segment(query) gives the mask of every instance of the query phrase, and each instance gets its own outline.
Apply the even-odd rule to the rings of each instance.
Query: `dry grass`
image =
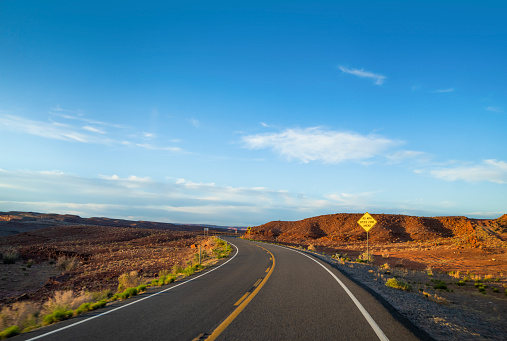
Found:
[[[33,302],[17,302],[9,306],[3,307],[0,313],[0,330],[4,330],[8,327],[16,325],[22,329],[28,327],[31,323],[35,324],[36,315],[38,315],[39,309],[37,305]]]
[[[132,272],[122,274],[118,279],[119,284],[118,287],[117,292],[121,292],[128,288],[136,287],[140,285],[142,281],[142,277],[140,276],[139,275],[137,271],[130,271]]]
[[[74,291],[69,290],[67,291],[59,291],[55,292],[54,296],[44,303],[42,311],[43,314],[49,314],[57,310],[73,310],[79,307],[81,304],[91,302],[93,301],[93,294],[87,292],[81,291],[76,297],[73,292]]]
[[[75,269],[78,265],[78,260],[74,257],[71,258],[63,256],[59,257],[56,263],[56,267],[64,271],[70,271]]]

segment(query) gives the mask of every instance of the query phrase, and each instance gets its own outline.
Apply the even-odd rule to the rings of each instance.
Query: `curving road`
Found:
[[[372,296],[329,265],[305,254],[278,246],[229,238],[230,242],[237,247],[231,257],[212,268],[191,277],[187,281],[173,283],[165,287],[69,320],[16,337],[12,340],[206,340],[410,340],[427,339],[426,335],[411,326],[407,327],[398,320]]]

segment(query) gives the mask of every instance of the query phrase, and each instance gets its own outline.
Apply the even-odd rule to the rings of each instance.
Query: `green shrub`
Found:
[[[462,280],[461,280],[457,282],[456,285],[461,286],[465,286],[466,284],[466,282]]]
[[[5,339],[19,334],[20,332],[19,327],[15,325],[7,328],[0,332],[0,339]]]
[[[499,293],[499,289],[497,288],[493,288],[492,290],[494,291],[492,292]]]
[[[400,280],[398,280],[395,278],[390,278],[390,279],[386,281],[385,285],[396,289],[400,289],[406,291],[410,291],[412,290],[412,286]]]
[[[97,302],[96,302],[92,304],[91,303],[90,310],[95,310],[101,308],[102,308],[107,304],[107,300],[102,300]]]
[[[183,272],[183,267],[179,264],[174,264],[172,268],[172,274],[176,275]]]
[[[44,316],[43,319],[44,324],[47,325],[64,320],[71,318],[74,314],[72,310],[67,310],[59,309],[49,314]]]
[[[91,307],[92,303],[88,302],[89,303],[84,303],[77,308],[74,312],[74,316],[75,314],[76,316],[88,311],[93,310],[89,307]]]
[[[440,282],[436,283],[433,287],[434,289],[447,290],[448,290],[446,283],[443,282]]]

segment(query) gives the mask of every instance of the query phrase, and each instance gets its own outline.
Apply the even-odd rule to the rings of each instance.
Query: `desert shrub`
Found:
[[[0,332],[0,339],[5,339],[19,334],[20,332],[19,327],[15,325],[4,329]]]
[[[433,287],[435,289],[446,290],[448,289],[446,283],[442,282],[440,282],[436,283]]]
[[[195,271],[196,271],[202,268],[202,266],[198,264],[194,264],[196,265],[190,265],[182,271],[187,276],[189,276],[195,273]]]
[[[118,279],[119,283],[117,291],[121,292],[128,288],[135,287],[136,287],[141,284],[142,280],[137,271],[132,271],[129,273],[125,273],[121,275]]]
[[[396,289],[400,289],[406,291],[410,291],[412,290],[412,286],[402,281],[395,278],[390,278],[390,279],[386,281],[385,285]]]
[[[499,289],[497,288],[493,288],[492,290],[494,291],[492,292],[499,293]]]
[[[505,294],[507,297],[507,289],[505,289]]]
[[[95,310],[103,307],[107,304],[107,300],[104,299],[104,300],[99,301],[91,304],[90,309],[91,310]]]
[[[92,310],[91,307],[92,303],[90,302],[86,303],[84,303],[81,305],[75,310],[74,311],[74,315],[76,316],[88,311]]]
[[[55,292],[54,296],[44,303],[42,311],[45,314],[51,314],[54,312],[59,312],[55,316],[60,316],[64,312],[70,310],[76,309],[84,303],[87,303],[93,301],[93,294],[81,291],[77,297],[70,289],[69,291],[59,291]]]
[[[4,306],[0,313],[0,331],[8,327],[14,325],[19,327],[22,329],[36,324],[36,317],[39,313],[39,309],[37,305],[32,302],[25,301],[23,302],[16,302],[9,306]]]
[[[174,264],[172,268],[172,274],[176,275],[182,273],[183,271],[183,267],[179,264]]]
[[[78,264],[78,261],[76,257],[68,257],[62,256],[61,258],[60,256],[56,262],[56,267],[61,270],[64,271],[70,271],[76,268]]]
[[[108,299],[113,296],[113,294],[110,289],[108,289],[98,292],[94,292],[92,293],[93,301],[101,301],[107,299]]]
[[[370,253],[365,253],[367,252],[360,254],[359,259],[360,259],[367,262],[372,263],[374,262],[374,255]]]
[[[51,312],[53,313],[48,314],[43,317],[43,322],[46,326],[47,325],[54,323],[71,318],[74,314],[73,310],[58,309]]]
[[[434,273],[433,275],[433,271],[432,268],[428,266],[426,270],[427,271],[427,275],[431,277],[433,277]]]
[[[308,247],[308,250],[311,251],[316,251],[316,249],[314,245],[312,244],[311,243]]]
[[[33,266],[34,262],[34,261],[33,259],[29,259],[27,262],[27,267],[30,268]]]
[[[465,286],[466,284],[467,283],[463,280],[461,280],[457,282],[456,285],[461,286]]]
[[[160,270],[158,274],[159,278],[166,277],[166,276],[171,274],[171,271],[169,270]]]
[[[3,254],[2,260],[3,264],[14,264],[18,259],[19,261],[20,257],[19,253],[16,249],[12,248],[5,251],[1,254]]]

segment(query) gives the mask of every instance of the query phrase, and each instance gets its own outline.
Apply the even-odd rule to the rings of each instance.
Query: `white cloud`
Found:
[[[387,77],[380,74],[376,74],[368,71],[363,70],[365,69],[358,70],[360,69],[350,69],[346,67],[340,65],[338,67],[341,71],[345,73],[354,75],[361,78],[369,78],[373,80],[374,80],[376,85],[382,85],[386,78]]]
[[[453,92],[456,90],[453,88],[449,88],[445,89],[441,89],[433,91],[433,93],[448,93]]]
[[[507,163],[503,161],[498,161],[494,159],[488,159],[490,160],[485,160],[480,164],[470,164],[449,168],[443,168],[431,170],[430,174],[437,178],[449,181],[454,181],[461,180],[469,182],[476,182],[485,181],[503,184],[507,182]]]
[[[324,130],[318,127],[314,127],[303,129],[287,129],[279,133],[273,133],[244,136],[242,139],[247,148],[254,149],[260,149],[269,148],[278,154],[289,160],[296,160],[305,163],[312,161],[318,161],[335,164],[351,160],[358,161],[363,161],[384,154],[389,149],[402,143],[403,142],[388,139],[377,135],[361,135],[356,133]]]
[[[192,118],[191,117],[190,122],[195,128],[198,128],[200,124],[199,120]]]

